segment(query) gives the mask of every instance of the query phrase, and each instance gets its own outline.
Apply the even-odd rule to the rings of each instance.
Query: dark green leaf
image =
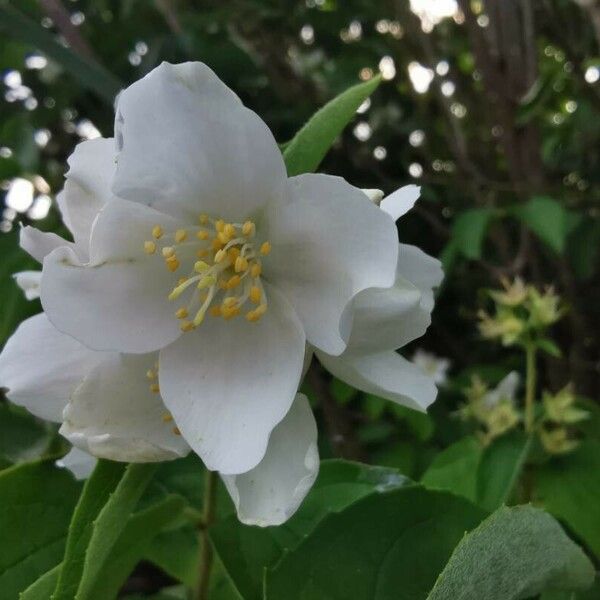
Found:
[[[565,249],[567,237],[579,222],[579,215],[570,212],[559,202],[551,198],[543,196],[538,196],[530,199],[525,205],[513,208],[514,214],[545,243],[558,254],[562,254]]]
[[[36,462],[13,466],[0,473],[0,529],[1,535],[0,566],[0,590],[3,598],[12,599],[61,561],[64,551],[69,522],[79,494],[80,486],[67,471],[48,464]]]
[[[242,596],[247,600],[262,599],[262,581],[264,568],[275,564],[287,552],[293,548],[329,514],[341,510],[364,496],[400,487],[409,482],[394,469],[374,467],[344,461],[334,460],[322,462],[319,476],[313,489],[294,517],[282,526],[263,529],[241,525],[235,515],[218,523],[211,529],[211,538],[222,561],[231,579]]]
[[[520,432],[512,432],[493,441],[484,451],[479,464],[477,475],[477,504],[490,511],[497,509],[501,505],[507,502],[519,478],[528,455],[531,440]]]
[[[276,567],[267,572],[265,599],[297,599],[326,600],[419,600],[424,598],[465,531],[474,528],[486,516],[483,511],[463,499],[444,492],[430,491],[414,485],[380,494],[372,494],[356,502],[340,513],[330,515],[319,524],[312,533],[293,550],[285,555]]]
[[[572,530],[600,557],[600,512],[598,508],[600,501],[600,442],[593,440],[585,441],[575,452],[565,456],[554,458],[535,473],[536,499],[543,503],[544,507],[555,516],[565,521]]]
[[[354,116],[358,107],[373,93],[381,82],[381,78],[377,76],[366,82],[353,86],[329,102],[316,113],[309,120],[286,146],[283,155],[289,176],[315,171],[336,139]]]
[[[102,568],[108,559],[132,512],[157,468],[157,464],[147,463],[128,465],[119,483],[94,521],[92,534],[87,549],[79,587],[75,596],[76,600],[91,600],[98,597],[93,595],[93,590],[98,583]]]
[[[502,507],[473,531],[466,535],[458,545],[436,583],[427,600],[514,600],[531,597],[547,589],[579,590],[588,588],[594,580],[594,567],[581,549],[572,542],[553,518],[541,510],[528,506],[520,506],[512,508]]]
[[[456,442],[438,454],[422,477],[421,482],[430,489],[446,490],[465,497],[474,502],[477,498],[477,473],[483,452],[481,445],[475,438],[468,436]]]
[[[69,527],[69,534],[62,566],[54,592],[51,600],[72,600],[79,586],[84,567],[85,556],[94,528],[95,521],[123,476],[126,467],[125,463],[99,460],[92,474],[86,482]]]

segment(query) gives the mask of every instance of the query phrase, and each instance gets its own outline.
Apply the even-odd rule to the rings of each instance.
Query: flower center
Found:
[[[270,253],[271,245],[267,240],[258,247],[254,240],[256,229],[255,222],[247,221],[242,224],[230,223],[201,214],[199,218],[199,225],[166,233],[158,224],[151,231],[151,239],[144,242],[144,251],[148,254],[161,253],[168,271],[176,273],[184,262],[193,265],[188,275],[181,277],[168,296],[169,301],[186,300],[175,312],[175,316],[181,320],[181,329],[185,332],[193,330],[202,323],[207,313],[228,320],[241,314],[246,306],[245,318],[250,322],[257,322],[267,310],[267,302],[261,278],[262,266],[259,258]]]

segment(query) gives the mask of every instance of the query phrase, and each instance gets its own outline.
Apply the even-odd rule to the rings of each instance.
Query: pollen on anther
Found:
[[[254,262],[251,268],[250,273],[253,278],[256,278],[260,276],[262,272],[262,267],[260,263],[256,262],[255,264]]]
[[[236,234],[236,230],[234,225],[230,223],[227,223],[224,227],[223,232],[226,236],[227,235],[229,239],[232,239]]]
[[[238,272],[242,272],[248,269],[248,261],[245,257],[241,256],[238,256],[235,261],[235,271]]]
[[[252,286],[250,289],[249,296],[250,300],[256,304],[260,303],[261,297],[262,296],[261,289],[257,286]]]
[[[146,373],[146,377],[150,380],[151,380],[155,379],[157,375],[155,371],[151,369],[149,369]]]
[[[188,315],[189,314],[187,309],[185,307],[181,307],[183,308],[180,308],[176,311],[175,316],[179,319],[185,319]]]
[[[175,234],[175,240],[177,243],[181,243],[187,239],[188,235],[187,231],[184,229],[178,229]]]
[[[174,434],[179,436],[181,435],[181,431],[177,427],[173,427],[172,431],[173,431]]]
[[[205,230],[200,230],[196,233],[196,237],[201,240],[207,240],[210,236],[209,232]]]
[[[218,305],[214,305],[216,306],[212,306],[209,311],[212,317],[217,317],[221,316],[221,307]]]
[[[271,250],[271,246],[270,242],[266,241],[260,246],[260,253],[264,256],[265,256],[269,254]]]
[[[161,252],[164,258],[168,258],[174,256],[175,252],[174,248],[169,246],[167,246],[162,248]]]
[[[152,241],[145,241],[144,244],[144,249],[145,253],[150,254],[154,254],[156,251],[156,244]]]
[[[216,221],[215,226],[216,231],[220,232],[223,231],[225,226],[225,222],[221,219]]]
[[[176,256],[171,256],[165,260],[166,264],[167,267],[169,271],[174,272],[178,269],[180,265],[179,261]]]
[[[255,224],[251,221],[247,221],[243,224],[242,229],[242,231],[243,235],[249,237],[254,235],[255,231]]]
[[[172,422],[173,420],[173,416],[169,413],[167,412],[162,415],[162,421],[166,423]]]
[[[158,383],[152,383],[150,386],[150,391],[153,393],[158,393],[160,392],[160,388]]]
[[[215,263],[219,263],[223,261],[227,256],[227,252],[224,250],[220,249],[215,253],[214,260]]]
[[[152,231],[152,235],[155,239],[159,239],[162,237],[163,233],[162,227],[158,225],[157,225],[153,227]]]
[[[194,326],[192,322],[185,320],[181,322],[180,327],[181,331],[186,332],[192,331],[194,328]]]

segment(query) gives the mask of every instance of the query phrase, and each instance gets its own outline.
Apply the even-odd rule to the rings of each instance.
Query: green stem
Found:
[[[200,543],[201,547],[200,568],[198,581],[198,585],[195,596],[195,600],[208,600],[209,588],[211,570],[213,561],[213,551],[209,537],[209,529],[214,521],[216,504],[216,497],[218,478],[217,472],[207,471],[205,477],[203,516],[200,528]]]
[[[528,433],[532,433],[534,428],[535,414],[535,398],[537,377],[536,364],[536,348],[534,344],[530,342],[525,346],[526,356],[526,384],[525,407],[525,428]]]

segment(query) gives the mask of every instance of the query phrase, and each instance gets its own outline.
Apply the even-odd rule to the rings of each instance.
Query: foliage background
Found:
[[[409,181],[422,185],[422,202],[399,224],[401,239],[443,259],[446,275],[428,335],[405,350],[409,357],[418,346],[452,361],[451,379],[427,417],[396,408],[356,391],[314,369],[306,382],[321,424],[322,455],[359,459],[397,469],[419,480],[437,454],[470,432],[454,415],[471,374],[478,373],[492,386],[512,369],[522,370],[520,355],[482,340],[476,327],[477,311],[486,301],[481,289],[498,286],[501,278],[520,276],[537,286],[554,285],[570,309],[552,332],[563,356],[543,356],[539,365],[542,388],[555,392],[571,381],[594,415],[586,426],[590,438],[598,445],[600,286],[598,271],[600,239],[600,5],[592,0],[415,1],[389,0],[231,0],[226,2],[191,0],[23,0],[0,3],[0,66],[4,99],[0,101],[0,177],[5,204],[0,226],[0,342],[4,342],[23,318],[40,310],[39,304],[24,301],[10,274],[36,265],[16,245],[17,225],[33,222],[47,231],[61,229],[54,203],[44,212],[62,186],[67,157],[80,139],[112,132],[112,98],[119,88],[143,76],[161,61],[203,60],[269,124],[279,142],[285,143],[319,107],[344,89],[381,71],[385,80],[330,151],[320,169],[344,177],[357,186],[391,191]],[[46,452],[61,454],[61,443],[44,424],[25,424],[26,416],[2,403],[3,419],[10,419],[12,431],[21,423],[28,437],[3,435],[0,456],[5,465]],[[598,553],[600,524],[591,503],[600,497],[599,469],[584,491],[563,499],[559,515],[584,513],[585,523],[569,524]],[[570,460],[600,465],[598,449]],[[159,575],[151,571],[140,578],[142,588]],[[15,177],[32,182],[29,186],[15,187]]]

